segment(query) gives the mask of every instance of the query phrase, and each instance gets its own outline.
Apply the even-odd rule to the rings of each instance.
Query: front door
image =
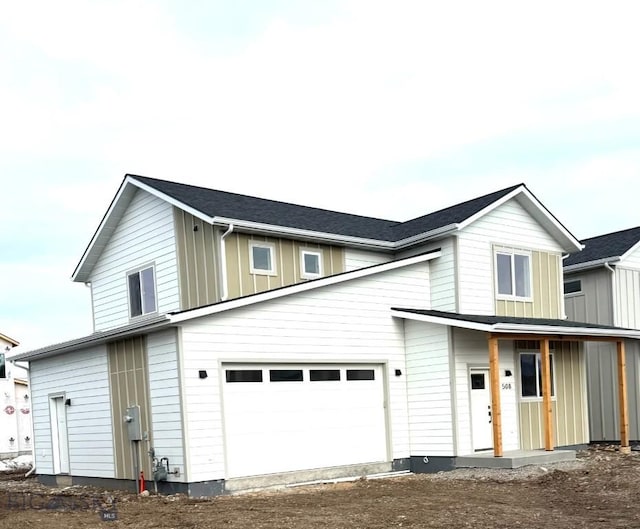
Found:
[[[470,376],[471,413],[472,421],[472,433],[473,447],[474,451],[488,450],[492,448],[493,444],[492,433],[492,420],[491,399],[489,383],[489,369],[470,369]]]
[[[53,455],[53,468],[55,474],[65,474],[69,473],[68,439],[67,430],[66,409],[63,396],[58,396],[50,398],[50,413],[51,427]]]

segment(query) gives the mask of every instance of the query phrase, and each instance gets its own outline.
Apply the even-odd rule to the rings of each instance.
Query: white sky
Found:
[[[91,333],[89,290],[68,280],[124,176],[133,173],[292,202],[403,221],[523,181],[578,239],[640,225],[637,203],[640,192],[640,70],[638,66],[640,3],[635,1],[418,1],[170,0],[48,1],[1,2],[0,36],[0,332],[19,340],[22,351]]]

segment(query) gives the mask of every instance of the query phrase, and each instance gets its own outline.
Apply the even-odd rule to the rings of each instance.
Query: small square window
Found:
[[[154,267],[149,267],[144,269],[128,274],[127,278],[130,310],[130,316],[132,318],[146,314],[156,312],[157,308],[156,299]]]
[[[317,251],[301,250],[301,278],[317,278],[322,276],[322,253]]]
[[[251,273],[255,274],[276,275],[275,258],[275,248],[273,245],[266,243],[262,243],[250,242],[250,269]]]

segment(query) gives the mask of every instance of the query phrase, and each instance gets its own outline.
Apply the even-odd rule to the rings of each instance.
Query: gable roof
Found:
[[[590,238],[581,241],[584,246],[582,251],[569,255],[564,262],[564,268],[568,271],[601,266],[605,263],[618,261],[622,258],[640,242],[640,227],[636,227],[627,229]]]
[[[614,339],[623,338],[640,339],[640,330],[566,320],[541,318],[513,317],[507,316],[464,314],[433,310],[428,310],[405,308],[391,308],[392,314],[397,317],[475,330],[483,331],[491,333],[548,335],[561,337],[572,336],[580,337],[588,341],[589,337],[594,338],[610,338]]]
[[[124,180],[72,276],[74,281],[87,281],[92,269],[136,191],[142,189],[214,225],[227,226],[232,224],[244,230],[317,240],[328,243],[368,247],[374,249],[392,251],[457,231],[504,202],[514,197],[559,240],[567,252],[579,248],[579,242],[530,192],[524,184],[519,184],[403,222],[363,216],[282,202],[146,177],[127,174]]]
[[[0,339],[1,339],[13,345],[14,347],[19,345],[19,342],[1,333],[0,334]]]

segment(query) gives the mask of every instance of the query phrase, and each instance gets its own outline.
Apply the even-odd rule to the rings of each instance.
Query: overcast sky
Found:
[[[223,1],[3,1],[0,19],[0,332],[22,342],[22,351],[91,333],[89,290],[69,278],[126,172],[281,200],[402,221],[517,183],[524,183],[578,239],[640,225],[640,69],[638,65],[640,2],[541,1],[519,2],[269,0]]]

